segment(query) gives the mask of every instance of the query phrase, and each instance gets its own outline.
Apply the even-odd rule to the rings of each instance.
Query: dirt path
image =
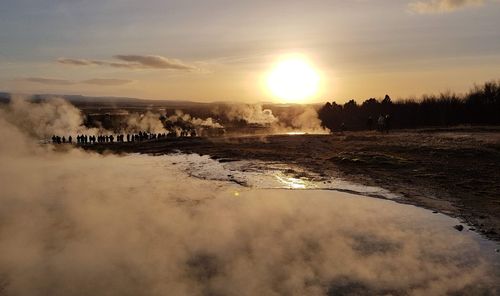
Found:
[[[418,130],[416,131],[400,131],[385,135],[374,132],[358,132],[330,135],[311,135],[215,138],[211,139],[202,138],[168,139],[153,142],[94,145],[85,148],[102,152],[106,150],[125,153],[132,152],[146,153],[155,155],[181,151],[185,153],[196,153],[227,161],[243,159],[254,159],[294,164],[325,177],[340,177],[363,184],[386,188],[402,196],[402,202],[418,205],[461,218],[477,231],[492,239],[500,240],[500,132],[487,130],[453,130]]]

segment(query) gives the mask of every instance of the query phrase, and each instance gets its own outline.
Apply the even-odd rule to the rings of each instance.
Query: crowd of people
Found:
[[[66,137],[64,136],[59,136],[53,135],[51,139],[52,139],[52,143],[57,144],[68,143],[72,143],[73,141],[71,134],[66,140]]]
[[[173,132],[167,133],[156,133],[142,132],[137,133],[112,135],[94,135],[80,134],[76,136],[76,144],[83,145],[87,144],[106,143],[111,143],[136,142],[156,140],[163,139],[169,137],[177,137],[177,134]],[[51,139],[53,144],[73,143],[73,138],[71,135],[67,137],[63,136],[53,135]],[[184,133],[179,136],[183,137],[192,136],[197,136],[192,133],[188,134]]]
[[[366,128],[369,130],[373,130],[375,127],[377,131],[378,131],[382,133],[389,133],[389,131],[391,127],[391,118],[389,114],[385,115],[385,116],[381,114],[377,119],[375,123],[372,116],[368,116],[366,123]],[[346,130],[346,126],[344,122],[342,122],[340,126],[340,132],[343,132],[342,133]]]

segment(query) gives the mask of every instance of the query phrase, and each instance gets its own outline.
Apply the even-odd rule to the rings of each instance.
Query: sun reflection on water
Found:
[[[311,188],[311,184],[308,184],[308,182],[304,180],[297,178],[289,177],[278,174],[279,175],[275,175],[276,179],[282,184],[283,184],[285,188],[296,189],[302,189]]]

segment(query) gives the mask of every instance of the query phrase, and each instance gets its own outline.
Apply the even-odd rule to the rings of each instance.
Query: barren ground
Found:
[[[136,143],[104,144],[90,145],[83,148],[101,152],[108,151],[119,153],[137,152],[156,155],[171,153],[177,151],[207,155],[222,161],[253,159],[293,164],[326,178],[339,177],[362,184],[382,187],[390,190],[402,197],[401,202],[413,204],[458,217],[467,222],[471,227],[492,239],[500,240],[500,129],[490,128],[455,128],[453,129],[430,129],[395,131],[387,135],[374,132],[347,132],[342,134],[324,135],[285,135],[212,138],[182,138]],[[290,171],[291,176],[296,172]]]

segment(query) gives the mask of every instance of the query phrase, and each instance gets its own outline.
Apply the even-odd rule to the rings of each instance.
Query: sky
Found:
[[[215,101],[255,102],[280,101],[266,86],[266,78],[280,60],[289,55],[301,55],[313,67],[320,77],[318,92],[306,102],[345,101],[353,98],[359,101],[388,94],[393,98],[406,98],[447,91],[464,93],[475,84],[500,78],[500,0],[308,0],[241,1],[233,0],[174,1],[162,0],[0,0],[0,90],[18,93],[41,93],[78,94],[94,96],[122,96],[152,99],[170,99],[208,102]]]

